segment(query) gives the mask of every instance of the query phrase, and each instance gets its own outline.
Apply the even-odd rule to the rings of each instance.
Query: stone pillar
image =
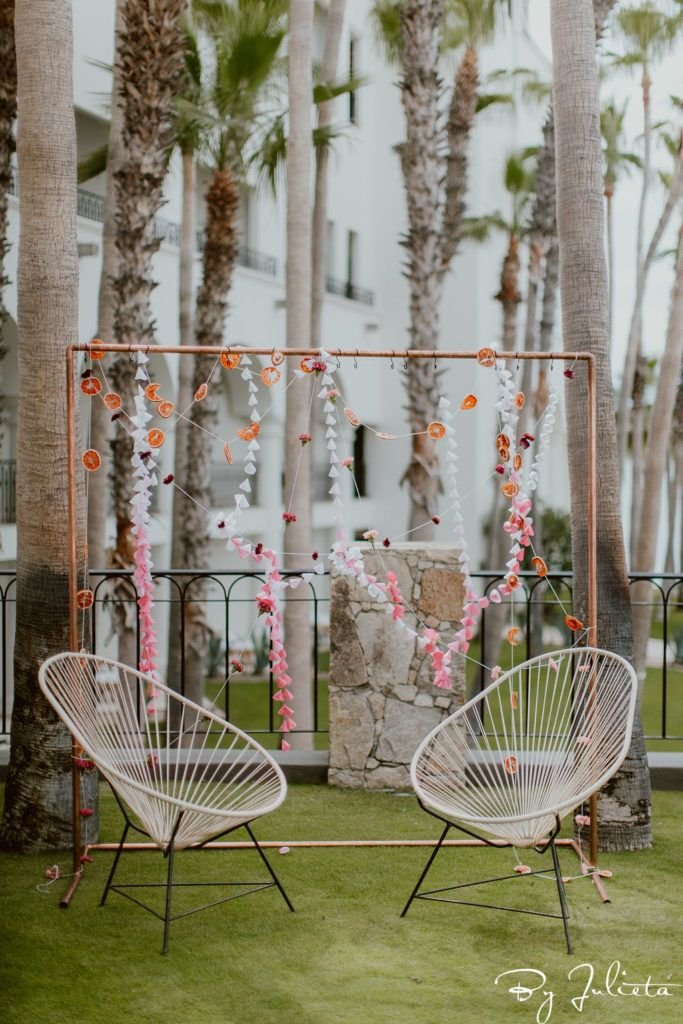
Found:
[[[410,788],[409,770],[411,759],[420,741],[431,729],[463,703],[465,690],[464,672],[461,659],[453,658],[453,690],[439,690],[433,686],[430,660],[412,636],[393,621],[385,603],[375,602],[353,577],[333,576],[331,584],[329,719],[329,783],[342,787],[397,790]],[[384,581],[387,571],[394,571],[407,606],[418,614],[406,611],[405,622],[419,631],[423,625],[438,629],[449,640],[463,615],[464,581],[459,569],[459,549],[437,545],[402,543],[381,551],[363,544],[366,570]]]

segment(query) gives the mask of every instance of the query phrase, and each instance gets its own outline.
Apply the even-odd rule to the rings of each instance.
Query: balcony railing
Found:
[[[326,281],[326,289],[328,293],[340,296],[368,305],[374,305],[374,293],[367,289],[361,288],[350,282],[327,276]]]

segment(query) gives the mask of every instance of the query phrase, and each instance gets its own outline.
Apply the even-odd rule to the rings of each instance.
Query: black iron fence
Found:
[[[154,574],[159,622],[165,621],[174,605],[179,612],[179,689],[184,692],[189,651],[184,623],[201,612],[212,629],[206,694],[226,717],[252,733],[276,733],[279,724],[273,704],[274,681],[270,670],[268,637],[264,628],[254,627],[255,597],[264,575],[251,571],[160,570]],[[630,582],[650,582],[653,621],[642,710],[647,740],[683,741],[683,574],[633,574]],[[522,584],[516,594],[512,621],[521,627],[523,639],[515,654],[517,661],[573,643],[573,637],[564,624],[564,615],[571,610],[572,574],[568,572],[539,577],[534,573],[520,573]],[[132,572],[108,570],[90,573],[95,602],[90,613],[92,651],[107,654],[116,619],[126,614],[132,624],[135,650],[139,651],[140,637]],[[309,602],[313,630],[312,731],[321,735],[327,731],[327,675],[329,663],[328,578],[326,574],[287,592],[287,599]],[[16,590],[15,571],[0,571],[0,662],[1,706],[0,735],[9,733],[12,690],[12,657]],[[472,643],[467,683],[470,694],[485,686],[491,677],[483,666],[497,660],[504,666],[511,652],[505,643],[498,651],[487,649],[496,641],[486,636],[487,611],[483,612],[479,636]],[[484,595],[504,578],[500,573],[476,572]],[[244,675],[231,674],[233,660],[244,663]],[[511,617],[509,604],[505,610],[507,626]]]

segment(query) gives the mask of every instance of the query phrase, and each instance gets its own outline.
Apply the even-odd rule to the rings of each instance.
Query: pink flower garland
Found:
[[[154,600],[154,589],[152,574],[151,546],[148,532],[152,485],[157,483],[156,476],[150,472],[156,465],[147,446],[145,424],[152,418],[146,408],[144,390],[139,386],[135,400],[135,414],[132,418],[134,449],[132,463],[136,480],[131,505],[132,533],[135,539],[133,580],[137,589],[140,629],[140,648],[139,669],[154,679],[158,679],[158,645],[153,614]],[[143,365],[148,358],[143,352],[137,352],[139,368],[135,379],[145,379],[147,375]]]

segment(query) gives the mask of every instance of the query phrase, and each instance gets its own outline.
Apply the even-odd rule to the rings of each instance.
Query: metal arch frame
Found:
[[[71,651],[79,651],[76,596],[78,588],[78,546],[76,508],[77,455],[75,448],[77,403],[75,393],[75,357],[78,352],[89,353],[95,347],[98,352],[119,354],[151,351],[163,354],[219,356],[223,353],[270,356],[276,351],[275,347],[151,345],[125,345],[98,341],[96,346],[86,343],[69,344],[66,348],[66,402],[69,569],[69,628]],[[588,404],[587,419],[588,495],[587,623],[588,643],[597,647],[597,427],[596,362],[592,352],[494,352],[499,362],[530,360],[544,362],[585,363],[587,368]],[[409,360],[477,360],[477,350],[401,350],[339,349],[328,351],[337,360],[352,359],[356,367],[358,359],[402,360],[406,368]],[[72,739],[73,859],[73,873],[71,882],[60,902],[60,906],[67,907],[79,883],[83,871],[80,805],[80,776],[74,760],[79,756],[79,747]],[[597,866],[597,795],[592,795],[590,802],[590,862],[593,867]],[[321,348],[278,348],[286,358],[320,357]],[[595,871],[592,878],[604,902],[608,900]],[[99,844],[92,844],[89,849],[101,848]],[[571,839],[568,843],[576,850],[576,846]],[[481,845],[472,839],[471,845]]]

